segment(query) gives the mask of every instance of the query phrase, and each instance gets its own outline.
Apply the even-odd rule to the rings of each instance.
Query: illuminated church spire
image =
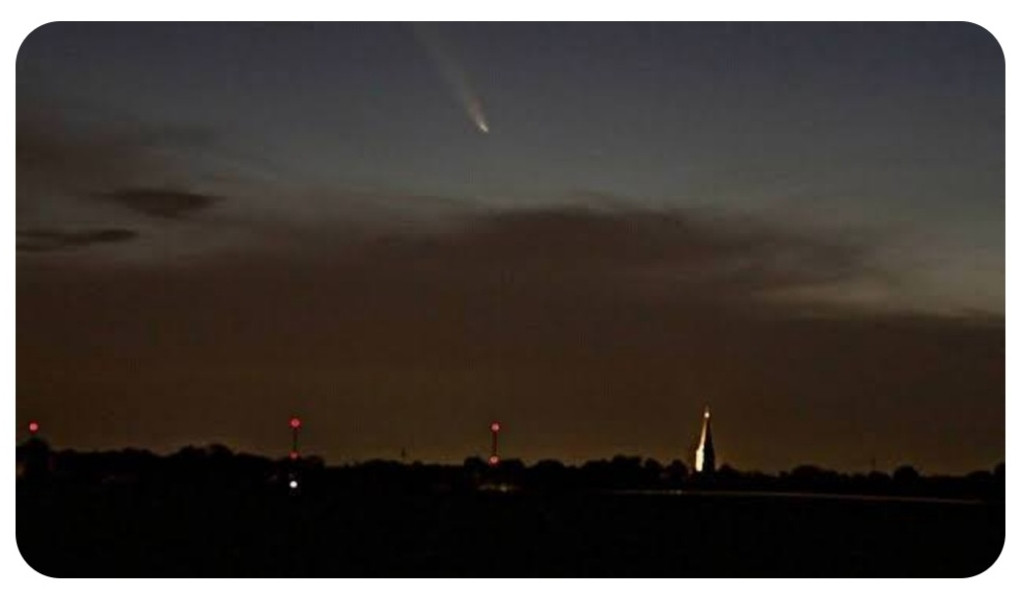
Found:
[[[710,410],[705,406],[704,421],[701,437],[696,451],[695,470],[699,473],[713,473],[715,469],[715,455],[710,424]]]

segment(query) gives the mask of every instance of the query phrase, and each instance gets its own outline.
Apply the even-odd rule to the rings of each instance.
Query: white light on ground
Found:
[[[298,482],[295,480],[291,480],[289,483],[289,487],[292,489],[296,489],[298,486]]]

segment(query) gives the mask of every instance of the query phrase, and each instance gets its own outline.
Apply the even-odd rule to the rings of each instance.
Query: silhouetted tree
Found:
[[[42,438],[32,437],[16,449],[16,458],[19,468],[19,475],[27,480],[38,480],[48,475],[52,469],[52,454],[49,446]]]
[[[463,464],[463,468],[467,471],[478,472],[484,469],[488,466],[486,462],[479,457],[475,456],[466,458]]]
[[[675,459],[667,466],[664,472],[664,478],[667,483],[676,487],[681,486],[685,481],[689,473],[689,470],[685,463],[679,459]]]
[[[921,487],[921,478],[916,468],[910,465],[903,465],[894,470],[892,477],[893,488],[893,492],[905,495],[912,495],[917,493]]]
[[[643,484],[648,488],[653,488],[661,485],[661,478],[663,471],[663,467],[656,459],[649,458],[644,461],[642,466],[643,472]]]
[[[910,486],[914,484],[919,480],[920,476],[916,468],[910,465],[903,465],[896,469],[893,474],[893,479],[895,483],[904,486]]]
[[[546,459],[538,462],[528,470],[527,477],[529,478],[527,483],[538,489],[551,490],[567,487],[570,483],[568,480],[569,474],[563,464],[556,460],[550,459]]]
[[[741,473],[727,463],[723,463],[716,472],[716,479],[720,487],[734,489],[738,489],[741,481]]]
[[[1002,502],[1005,500],[1005,466],[1003,462],[996,465],[993,471],[993,482],[991,498],[995,501]]]

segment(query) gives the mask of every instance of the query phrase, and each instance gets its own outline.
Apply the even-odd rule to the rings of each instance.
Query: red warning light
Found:
[[[31,434],[32,433],[37,433],[39,430],[39,426],[38,422],[34,421],[32,421],[28,424],[28,428]]]
[[[296,429],[300,428],[301,424],[300,418],[294,417],[290,420],[290,424],[291,428]]]
[[[297,460],[299,457],[299,453],[296,451],[290,451],[289,456],[290,460]]]
[[[496,455],[491,455],[488,460],[489,464],[492,466],[498,465],[499,461],[499,457]]]
[[[499,422],[493,422],[490,427],[491,431],[495,433],[500,431],[500,426]]]

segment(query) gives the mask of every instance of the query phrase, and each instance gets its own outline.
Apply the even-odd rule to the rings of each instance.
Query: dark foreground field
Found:
[[[1004,537],[1003,504],[934,502],[756,494],[564,492],[551,494],[454,491],[431,493],[312,493],[292,495],[281,488],[261,488],[206,495],[203,489],[151,490],[114,486],[64,489],[18,484],[17,536],[22,555],[33,568],[49,576],[301,576],[324,577],[373,576],[579,576],[680,577],[703,576],[972,576],[988,568],[1000,553]]]

